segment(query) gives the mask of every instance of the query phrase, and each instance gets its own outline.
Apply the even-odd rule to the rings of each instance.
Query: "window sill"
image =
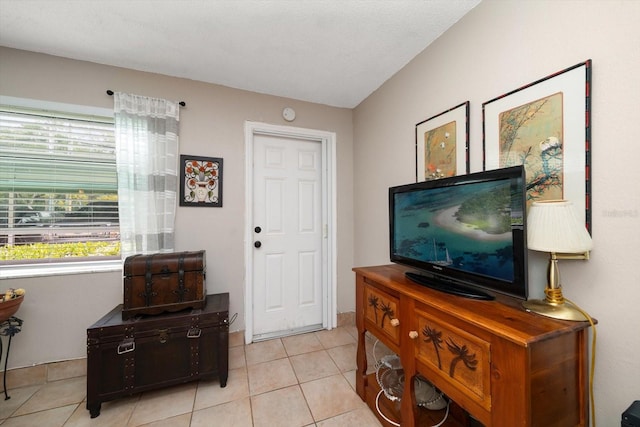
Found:
[[[4,266],[0,270],[0,279],[6,279],[27,278],[60,275],[87,274],[120,271],[122,270],[122,260],[107,260],[105,261],[94,261],[74,262],[54,264],[42,264],[26,265]]]

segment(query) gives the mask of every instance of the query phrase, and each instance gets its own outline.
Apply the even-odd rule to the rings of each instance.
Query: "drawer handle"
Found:
[[[134,351],[135,349],[135,341],[131,338],[125,340],[119,344],[117,350],[117,354],[122,354]]]
[[[410,331],[409,333],[409,337],[412,339],[414,339],[418,338],[419,334],[417,331]]]
[[[397,327],[401,324],[400,323],[399,319],[395,318],[393,319],[391,319],[390,322],[391,326],[396,327]]]
[[[202,329],[193,327],[194,328],[190,328],[187,333],[187,338],[199,338],[201,335],[201,330]]]

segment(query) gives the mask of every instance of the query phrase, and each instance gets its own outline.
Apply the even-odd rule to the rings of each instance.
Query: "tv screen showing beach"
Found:
[[[394,253],[399,256],[502,280],[512,282],[514,278],[513,247],[512,227],[523,227],[523,206],[512,206],[513,200],[521,200],[517,197],[512,197],[512,192],[522,191],[517,183],[514,188],[511,178],[497,181],[474,182],[447,187],[423,189],[415,191],[395,193],[394,198]]]

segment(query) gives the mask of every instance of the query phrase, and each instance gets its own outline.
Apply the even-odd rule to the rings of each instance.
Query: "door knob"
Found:
[[[256,241],[255,243],[254,241],[254,245],[256,248],[260,248],[261,247],[261,243],[260,241]]]
[[[418,338],[419,334],[417,331],[410,331],[409,333],[409,337],[412,339],[414,339]]]
[[[261,231],[261,227],[258,226],[254,228],[255,233],[260,233]]]

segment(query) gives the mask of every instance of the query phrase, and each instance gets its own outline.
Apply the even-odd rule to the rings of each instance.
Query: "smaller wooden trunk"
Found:
[[[90,412],[91,418],[98,417],[103,402],[146,391],[201,379],[219,378],[221,388],[226,386],[228,375],[229,293],[207,295],[208,302],[206,308],[151,316],[141,316],[128,320],[122,320],[122,304],[116,307],[87,329],[87,398],[86,407]]]
[[[172,312],[190,308],[204,308],[206,301],[206,285],[205,281],[206,267],[205,250],[200,251],[145,255],[135,255],[127,257],[124,263],[124,301],[122,313],[122,319],[128,319],[138,314],[155,315],[165,312]]]

